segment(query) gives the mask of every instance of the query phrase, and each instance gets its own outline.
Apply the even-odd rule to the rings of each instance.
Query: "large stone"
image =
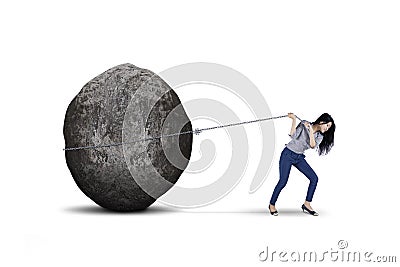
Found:
[[[192,146],[192,133],[177,136],[138,142],[127,142],[147,137],[155,137],[166,134],[192,131],[192,125],[181,104],[179,97],[159,76],[148,70],[139,68],[131,64],[123,64],[112,68],[96,77],[87,83],[69,105],[66,113],[63,130],[66,148],[117,144],[113,146],[71,150],[65,151],[67,165],[77,185],[83,193],[99,205],[105,208],[118,211],[129,211],[145,209],[175,184],[189,162]],[[135,133],[144,133],[139,136],[131,136]]]

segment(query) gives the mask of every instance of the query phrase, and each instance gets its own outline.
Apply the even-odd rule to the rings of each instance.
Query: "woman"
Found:
[[[315,122],[311,123],[303,120],[296,127],[296,116],[292,113],[288,113],[288,117],[292,119],[292,125],[290,135],[292,139],[284,148],[280,156],[279,167],[280,178],[275,188],[270,201],[269,208],[271,215],[277,216],[278,212],[275,207],[275,204],[280,193],[287,183],[292,164],[294,166],[307,177],[310,181],[305,201],[301,208],[303,211],[315,216],[319,214],[311,208],[311,202],[318,182],[318,178],[316,174],[306,161],[305,158],[304,151],[310,148],[317,148],[319,155],[328,154],[334,144],[334,139],[335,125],[334,121],[330,115],[326,113],[322,114]]]

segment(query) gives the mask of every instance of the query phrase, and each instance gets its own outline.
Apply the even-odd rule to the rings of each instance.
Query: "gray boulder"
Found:
[[[99,75],[87,83],[69,105],[65,117],[63,131],[66,149],[65,154],[67,164],[72,176],[80,190],[97,204],[107,209],[118,211],[131,211],[145,209],[175,184],[189,162],[192,148],[192,140],[193,136],[191,132],[175,136],[162,138],[153,138],[161,135],[192,131],[192,125],[176,93],[159,76],[148,70],[139,68],[131,64],[123,64],[114,67]],[[67,149],[86,146],[98,146],[95,148]],[[148,141],[131,142],[140,139],[154,137]],[[100,147],[109,144],[113,146]]]

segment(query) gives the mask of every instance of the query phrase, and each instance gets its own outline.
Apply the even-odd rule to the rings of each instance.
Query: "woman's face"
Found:
[[[323,121],[320,125],[320,131],[323,133],[329,130],[330,127],[332,126],[332,122],[324,123]]]

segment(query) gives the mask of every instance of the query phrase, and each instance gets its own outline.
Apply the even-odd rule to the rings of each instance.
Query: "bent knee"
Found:
[[[317,175],[312,175],[310,180],[311,180],[312,183],[317,184],[319,179]]]

